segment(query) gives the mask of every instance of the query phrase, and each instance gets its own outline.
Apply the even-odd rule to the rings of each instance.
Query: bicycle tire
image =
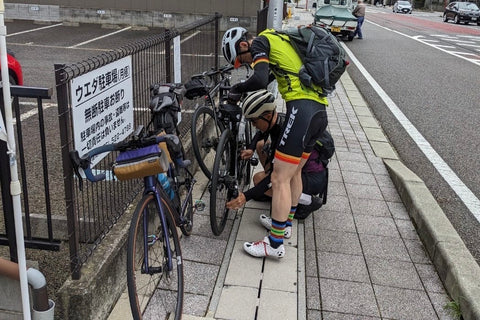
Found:
[[[245,187],[249,188],[248,187],[250,183],[252,170],[250,160],[243,160],[239,159],[240,166],[239,171],[240,177],[239,181],[240,187],[242,191],[245,190]],[[247,122],[245,126],[245,147],[249,146],[253,138],[252,133],[251,123]]]
[[[224,129],[223,123],[215,121],[215,115],[213,109],[209,106],[203,105],[195,109],[192,119],[191,135],[193,152],[200,168],[207,178],[211,180],[211,175],[213,164],[208,163],[213,161],[220,136]]]
[[[192,234],[193,226],[193,215],[194,211],[193,202],[193,197],[192,192],[188,193],[192,183],[190,176],[185,168],[178,168],[179,172],[177,183],[177,191],[175,194],[175,196],[179,202],[179,211],[180,221],[184,221],[179,226],[181,231],[185,236],[189,236]],[[184,204],[185,208],[182,210]]]
[[[230,210],[225,207],[226,202],[230,200],[233,196],[230,183],[231,165],[232,150],[229,139],[231,134],[230,129],[225,129],[220,137],[215,157],[210,187],[210,222],[212,231],[214,235],[219,236],[224,230],[228,216]]]
[[[166,319],[174,312],[174,319],[181,319],[183,308],[183,290],[184,286],[183,267],[180,245],[170,206],[162,198],[161,203],[165,212],[166,229],[168,233],[168,238],[163,231],[163,225],[159,216],[159,210],[154,194],[146,194],[139,203],[133,215],[130,227],[127,249],[127,282],[129,298],[133,319],[137,320],[142,319],[149,300],[155,292],[155,315]],[[166,238],[171,246],[170,250],[173,258],[171,271],[165,272],[166,266]],[[147,253],[151,275],[142,272],[145,243],[148,247]],[[144,220],[148,221],[147,232],[148,237],[144,238]]]

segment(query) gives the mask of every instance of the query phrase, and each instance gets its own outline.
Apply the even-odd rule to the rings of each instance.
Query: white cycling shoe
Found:
[[[263,240],[255,242],[245,242],[243,246],[245,251],[249,254],[255,257],[265,257],[269,256],[277,258],[283,258],[285,255],[285,248],[283,244],[277,248],[273,248],[270,244],[269,238],[267,235]]]
[[[268,230],[270,230],[272,225],[272,218],[264,214],[261,214],[259,218],[261,224]],[[284,238],[287,239],[291,238],[292,234],[292,226],[287,226],[285,227]]]

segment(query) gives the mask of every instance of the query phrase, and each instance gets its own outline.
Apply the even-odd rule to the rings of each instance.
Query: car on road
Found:
[[[413,10],[411,3],[408,1],[404,1],[398,0],[400,1],[396,1],[393,7],[393,12],[396,13],[400,13],[411,14]]]
[[[471,2],[452,2],[447,5],[444,11],[443,18],[444,23],[450,21],[448,20],[453,20],[457,25],[461,22],[467,24],[471,22],[480,25],[480,10],[476,4]]]
[[[15,55],[12,51],[8,50],[7,51],[7,58],[9,73],[9,81],[11,85],[23,85],[23,75],[21,66],[19,62],[15,57]]]

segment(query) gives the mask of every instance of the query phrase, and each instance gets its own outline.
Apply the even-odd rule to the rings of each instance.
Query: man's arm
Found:
[[[268,55],[269,55],[270,47],[268,39],[262,36],[259,36],[253,40],[252,44],[250,48],[253,60],[253,67],[254,73],[245,81],[234,85],[231,90],[232,93],[242,93],[266,88],[270,80],[269,64],[269,60]]]

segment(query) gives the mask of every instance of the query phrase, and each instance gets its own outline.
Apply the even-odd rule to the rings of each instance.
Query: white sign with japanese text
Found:
[[[134,129],[133,95],[132,72],[132,60],[129,56],[75,78],[71,80],[70,85],[73,125],[74,144],[81,157],[96,147],[121,141],[127,137]],[[102,154],[92,160],[92,166],[99,162],[107,154]]]

